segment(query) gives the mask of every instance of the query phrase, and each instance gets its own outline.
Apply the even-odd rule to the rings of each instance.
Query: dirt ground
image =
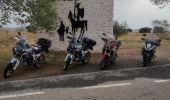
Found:
[[[101,54],[99,53],[93,54],[91,60],[89,64],[85,65],[81,63],[74,63],[70,66],[66,72],[62,71],[64,65],[64,61],[66,54],[66,52],[54,52],[52,51],[48,54],[46,54],[46,58],[47,58],[46,64],[45,64],[41,67],[43,68],[35,69],[33,67],[25,66],[20,66],[12,76],[11,78],[5,79],[3,77],[3,71],[5,67],[2,67],[6,63],[8,63],[1,60],[3,64],[1,66],[0,77],[0,81],[7,81],[18,80],[35,78],[51,76],[63,75],[72,74],[84,73],[102,71],[100,70],[99,69],[99,65],[101,58]],[[117,63],[116,61],[116,65],[112,66],[107,66],[109,67],[105,69],[108,70],[116,70],[121,69],[134,68],[141,67],[142,65],[141,46],[142,48],[143,43],[144,42],[140,41],[141,35],[135,34],[131,34],[131,36],[134,35],[133,38],[129,37],[129,36],[120,38],[123,42],[121,48],[119,49]],[[170,52],[169,54],[170,49],[170,45],[168,44],[164,44],[158,48],[156,53],[157,57],[155,63],[150,65],[150,66],[155,65],[161,65],[170,63]],[[6,56],[5,53],[9,53],[8,49],[3,49],[3,51],[1,47],[1,52],[0,57],[5,56]],[[4,61],[8,61],[11,57],[13,55],[9,54],[8,55]]]
[[[35,78],[50,76],[53,76],[71,74],[83,73],[101,71],[100,69],[99,71],[99,66],[101,55],[102,54],[93,54],[91,59],[90,63],[86,65],[79,63],[74,63],[70,66],[66,72],[62,71],[64,64],[64,59],[66,55],[66,53],[64,52],[54,52],[50,54],[47,54],[47,62],[42,68],[38,69],[34,69],[33,67],[29,67],[25,66],[26,67],[21,67],[13,74],[11,78],[6,79],[5,80],[1,74],[0,79],[0,81],[6,81],[17,80]],[[123,69],[141,67],[142,65],[142,58],[140,54],[140,48],[128,47],[130,48],[122,48],[124,47],[120,48],[118,55],[118,59],[117,60],[116,65],[112,66],[107,66],[109,67],[105,70],[112,70]],[[170,54],[170,53],[168,53],[170,50],[170,46],[162,46],[158,48],[157,52],[156,56],[157,55],[156,61],[154,65],[161,65],[170,63],[170,58],[169,60]],[[153,64],[149,65],[152,66]]]

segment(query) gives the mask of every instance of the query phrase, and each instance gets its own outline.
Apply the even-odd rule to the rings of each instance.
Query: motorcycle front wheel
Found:
[[[15,66],[11,63],[9,63],[6,67],[4,73],[4,78],[8,78],[11,77],[14,72],[13,67]]]
[[[145,54],[143,57],[143,67],[144,67],[148,66],[146,65],[149,64],[149,60],[147,56]]]
[[[102,62],[101,60],[100,66],[100,70],[104,70],[106,66],[106,61],[104,59]]]
[[[116,52],[113,56],[112,60],[113,60],[112,64],[115,65],[116,63],[117,58],[117,54]]]
[[[71,62],[72,59],[69,57],[68,57],[65,62],[64,68],[63,71],[66,71],[69,66],[70,66]]]
[[[64,67],[63,71],[66,71],[70,64],[71,63],[66,62]]]

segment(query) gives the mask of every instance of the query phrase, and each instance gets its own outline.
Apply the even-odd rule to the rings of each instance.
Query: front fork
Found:
[[[9,62],[13,65],[14,65],[13,70],[15,71],[18,67],[20,64],[20,60],[15,58],[11,58],[13,59]]]
[[[66,59],[65,57],[65,62],[69,62],[71,64],[72,63],[74,58],[73,54],[67,54]]]

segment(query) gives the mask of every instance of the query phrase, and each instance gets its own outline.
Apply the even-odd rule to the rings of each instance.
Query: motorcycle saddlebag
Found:
[[[38,40],[37,44],[40,45],[45,49],[47,49],[51,47],[51,40],[43,38],[42,38],[38,39]]]
[[[88,45],[93,47],[94,46],[96,45],[96,41],[88,38],[86,37],[84,38],[83,38],[82,42]]]

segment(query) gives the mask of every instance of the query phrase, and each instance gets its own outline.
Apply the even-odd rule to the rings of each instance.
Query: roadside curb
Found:
[[[93,72],[89,73],[82,73],[78,74],[64,75],[58,76],[46,77],[31,79],[24,80],[12,81],[4,82],[0,82],[0,93],[6,91],[4,92],[18,91],[28,89],[40,89],[59,88],[76,87],[86,86],[94,85],[91,83],[90,82],[95,79],[96,79],[97,83],[94,83],[96,84],[101,82],[107,79],[103,79],[103,77],[110,79],[114,78],[119,79],[120,77],[120,81],[121,80],[123,76],[128,77],[121,73],[123,71],[144,70],[155,69],[160,67],[162,68],[166,67],[170,67],[170,64],[166,64],[166,65],[153,66],[149,67],[144,67],[128,69],[124,69],[108,71]]]

